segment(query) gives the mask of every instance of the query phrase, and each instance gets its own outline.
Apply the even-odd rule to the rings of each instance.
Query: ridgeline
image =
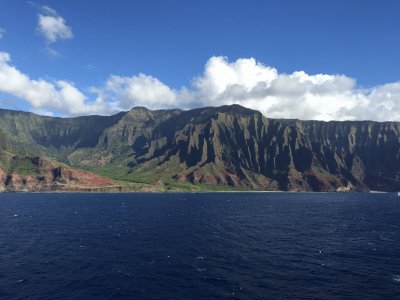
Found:
[[[72,118],[60,118],[40,116],[30,113],[7,110],[0,110],[0,191],[142,191],[271,190],[294,191],[400,191],[400,122],[345,121],[304,121],[266,118],[259,112],[236,105],[218,107],[209,107],[190,110],[151,110],[140,107],[111,116],[92,116]]]

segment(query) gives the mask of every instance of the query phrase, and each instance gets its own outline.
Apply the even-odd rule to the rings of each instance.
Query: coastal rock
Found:
[[[6,178],[6,174],[0,167],[0,192],[6,191],[5,190],[5,184]]]
[[[88,171],[76,169],[70,167],[41,157],[17,156],[13,156],[10,160],[9,164],[12,171],[6,174],[4,171],[0,169],[0,176],[1,182],[0,187],[0,191],[50,191],[61,190],[65,191],[86,190],[96,190],[114,185],[112,180],[92,173]]]

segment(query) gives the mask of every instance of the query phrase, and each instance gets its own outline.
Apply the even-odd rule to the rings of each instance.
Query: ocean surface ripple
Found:
[[[400,299],[400,199],[396,194],[350,193],[128,193],[124,194],[34,193],[19,194],[3,193],[0,197],[0,299]]]

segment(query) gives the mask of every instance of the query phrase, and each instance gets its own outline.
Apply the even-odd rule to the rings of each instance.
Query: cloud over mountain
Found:
[[[288,74],[280,73],[274,68],[258,62],[253,58],[242,58],[230,63],[226,57],[211,57],[206,64],[202,75],[193,79],[191,86],[173,89],[152,76],[140,74],[127,77],[112,75],[107,79],[103,86],[90,88],[94,100],[90,100],[91,97],[78,90],[72,83],[62,80],[52,82],[41,79],[31,79],[11,64],[9,54],[2,52],[0,56],[0,92],[7,93],[26,101],[34,109],[41,109],[63,115],[110,114],[120,110],[127,110],[134,106],[145,106],[153,109],[164,108],[181,108],[185,109],[204,106],[216,106],[235,103],[258,110],[268,117],[275,118],[291,118],[325,120],[375,120],[379,121],[390,120],[400,121],[400,82],[390,83],[367,89],[358,88],[355,80],[344,75],[315,74],[311,76],[302,70]]]
[[[173,108],[180,104],[176,92],[171,89],[156,78],[142,74],[139,75],[130,77],[123,77],[114,75],[109,77],[103,90],[109,98],[119,103],[119,107],[122,109],[128,110],[134,106],[145,106],[151,108]]]
[[[42,79],[32,79],[27,75],[23,73],[11,65],[11,59],[9,54],[4,52],[0,52],[0,92],[9,94],[23,100],[29,104],[32,110],[38,111],[51,112],[63,115],[80,115],[106,112],[109,108],[110,104],[106,103],[101,100],[97,100],[87,104],[87,97],[71,83],[64,80],[57,80],[52,82]]]
[[[361,89],[357,87],[355,79],[342,75],[316,74],[311,76],[303,71],[298,71],[291,74],[280,73],[274,68],[258,62],[253,58],[242,58],[230,63],[226,57],[219,56],[210,58],[206,64],[202,75],[194,79],[191,87],[184,87],[177,91],[168,87],[157,79],[143,74],[129,78],[111,76],[106,83],[106,89],[113,94],[115,99],[120,99],[123,109],[129,106],[144,105],[153,108],[166,108],[171,107],[188,108],[204,106],[217,106],[227,104],[238,104],[261,111],[268,117],[277,118],[291,118],[325,120],[357,120],[366,119],[382,121],[387,120],[400,120],[400,82],[393,83],[377,86],[371,89]]]

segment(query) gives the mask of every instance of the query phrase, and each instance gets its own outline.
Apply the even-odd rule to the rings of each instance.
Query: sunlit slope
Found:
[[[0,110],[0,147],[10,155],[44,156],[77,168],[83,168],[113,179],[155,186],[172,187],[181,186],[189,189],[205,187],[213,189],[229,188],[269,190],[316,191],[376,190],[395,191],[400,189],[400,123],[362,121],[330,122],[270,119],[258,112],[236,105],[211,108],[202,108],[185,111],[179,110],[150,110],[140,107],[108,117],[96,116],[73,118],[60,118],[44,117],[28,113]]]

